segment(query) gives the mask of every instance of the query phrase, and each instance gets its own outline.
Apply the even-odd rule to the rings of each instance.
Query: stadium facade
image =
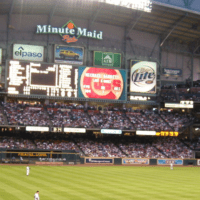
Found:
[[[47,104],[52,101],[86,102],[117,103],[139,107],[144,105],[162,107],[159,99],[162,85],[169,84],[184,84],[188,82],[193,87],[193,81],[200,80],[199,33],[199,12],[192,12],[190,8],[180,9],[173,5],[166,6],[164,2],[153,2],[152,11],[147,13],[118,6],[95,1],[49,1],[48,5],[42,1],[29,1],[23,2],[12,0],[1,2],[0,15],[1,26],[0,31],[1,65],[2,66],[1,81],[3,89],[1,96],[3,101],[23,101],[36,100]]]

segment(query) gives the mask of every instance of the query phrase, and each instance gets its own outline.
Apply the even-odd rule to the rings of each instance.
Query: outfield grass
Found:
[[[0,166],[0,200],[33,200],[34,193],[38,190],[40,191],[40,200],[103,200],[115,200],[131,200],[135,199],[140,200],[159,200],[163,199],[172,200],[183,200],[200,199],[200,168],[196,167],[175,167],[174,170],[170,170],[169,167],[145,167],[115,166],[89,167],[67,166],[31,166],[30,175],[26,177],[26,166]]]

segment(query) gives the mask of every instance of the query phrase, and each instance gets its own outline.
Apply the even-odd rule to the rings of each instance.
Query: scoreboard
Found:
[[[126,71],[121,69],[118,70],[114,69],[103,68],[89,67],[79,67],[79,85],[78,96],[81,98],[101,99],[114,100],[126,100]]]
[[[39,63],[33,62],[28,62],[14,61],[10,60],[7,70],[7,90],[8,94],[13,94],[18,95],[16,94],[31,95],[42,95],[60,97],[77,97],[78,75],[78,67],[73,67],[72,65],[60,64]]]

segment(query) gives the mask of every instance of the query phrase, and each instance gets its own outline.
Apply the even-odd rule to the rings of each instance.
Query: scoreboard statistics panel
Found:
[[[7,74],[7,88],[8,94],[12,94],[35,95],[42,95],[60,97],[77,97],[78,68],[71,65],[61,64],[38,63],[34,62],[9,61],[8,69]]]

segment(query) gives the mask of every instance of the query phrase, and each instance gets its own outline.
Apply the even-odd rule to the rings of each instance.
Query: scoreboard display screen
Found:
[[[8,94],[12,94],[35,95],[42,95],[60,97],[77,97],[77,92],[78,68],[71,65],[61,64],[38,63],[34,62],[9,61],[9,64],[7,70],[7,90]]]
[[[125,84],[126,76],[126,71],[124,70],[120,70],[104,68],[86,67],[79,67],[79,89],[78,93],[80,98],[92,98],[99,99],[120,100],[126,100],[126,82]]]

